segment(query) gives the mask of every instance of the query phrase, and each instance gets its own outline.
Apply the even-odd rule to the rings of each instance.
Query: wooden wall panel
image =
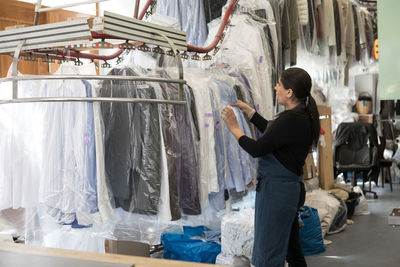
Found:
[[[34,4],[13,0],[0,0],[0,31],[3,30],[7,27],[17,25],[22,25],[31,26],[33,25],[35,5]],[[62,21],[66,21],[70,19],[81,17],[90,17],[89,15],[63,10],[57,10],[43,13],[39,17],[39,24],[52,23]],[[44,75],[49,74],[49,63],[43,63],[39,58],[39,62],[29,62],[21,60],[19,63],[19,71],[24,74],[39,74]],[[13,59],[7,55],[0,55],[0,77],[5,77]],[[57,68],[57,64],[51,67],[53,73]]]
[[[318,105],[318,110],[320,117],[320,121],[321,127],[325,132],[324,136],[326,143],[325,147],[318,146],[319,158],[318,171],[320,178],[320,185],[322,189],[328,190],[333,188],[334,184],[333,158],[333,153],[332,149],[333,139],[331,121],[331,107],[328,106]]]

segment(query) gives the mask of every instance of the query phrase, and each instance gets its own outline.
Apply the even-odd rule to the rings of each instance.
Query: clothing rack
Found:
[[[12,99],[0,101],[0,104],[38,102],[136,102],[170,104],[185,104],[183,96],[183,85],[187,83],[183,78],[183,69],[178,50],[186,50],[186,33],[168,27],[164,27],[154,24],[123,16],[109,12],[105,12],[104,17],[101,21],[97,21],[95,26],[96,32],[91,29],[87,20],[79,20],[47,24],[3,31],[0,31],[0,53],[13,53],[12,76],[5,78],[1,78],[0,82],[12,81],[13,85]],[[18,64],[21,52],[30,53],[38,51],[50,55],[59,55],[61,50],[68,46],[70,42],[78,40],[82,42],[86,42],[94,36],[109,39],[123,40],[124,44],[131,40],[146,44],[171,48],[170,52],[177,59],[179,79],[169,79],[149,77],[127,76],[99,75],[72,76],[60,75],[26,75],[18,76]],[[86,97],[30,98],[18,98],[18,81],[25,80],[52,80],[54,79],[65,80],[69,79],[104,80],[124,80],[158,82],[173,83],[178,84],[179,88],[179,95],[177,100],[144,99],[138,98]],[[77,54],[79,55],[86,54],[78,52],[72,52],[69,56],[73,57]],[[67,52],[63,52],[64,56],[70,54]]]

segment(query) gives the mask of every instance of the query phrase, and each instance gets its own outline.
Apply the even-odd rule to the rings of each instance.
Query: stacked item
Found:
[[[183,260],[193,262],[209,263],[214,264],[217,256],[221,251],[221,246],[219,243],[219,239],[221,232],[217,230],[212,231],[212,230],[204,226],[199,226],[193,227],[187,226],[183,226],[183,233],[163,233],[161,239],[164,249],[163,259]]]
[[[325,251],[324,243],[322,235],[321,226],[319,219],[318,212],[316,209],[305,206],[302,206],[299,211],[299,215],[304,226],[299,230],[301,246],[304,255],[312,255],[321,253]]]
[[[249,209],[244,209],[238,212],[232,212],[223,216],[221,224],[221,245],[222,253],[217,258],[217,264],[223,264],[226,262],[236,262],[245,264],[241,266],[250,266],[254,237],[254,209],[248,208]]]
[[[329,194],[329,192],[321,189],[317,189],[306,193],[306,199],[304,205],[317,209],[321,224],[322,230],[322,236],[325,237],[329,230],[338,211],[340,206],[340,201],[335,198]]]

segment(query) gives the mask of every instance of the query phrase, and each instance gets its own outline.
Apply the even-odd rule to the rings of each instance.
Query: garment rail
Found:
[[[173,79],[133,76],[91,75],[80,75],[76,76],[58,75],[22,75],[18,76],[18,65],[21,51],[29,52],[34,49],[54,51],[54,47],[63,47],[71,41],[86,39],[86,43],[92,36],[87,20],[81,20],[47,24],[11,30],[0,31],[0,53],[13,53],[12,73],[11,77],[4,78],[0,78],[0,82],[12,81],[13,85],[12,99],[4,100],[0,101],[0,104],[35,102],[135,102],[169,104],[181,105],[186,103],[183,97],[183,85],[187,83],[183,78],[183,69],[181,59],[178,52],[178,48],[182,50],[182,44],[186,44],[186,33],[168,27],[164,27],[132,18],[122,16],[109,12],[105,12],[103,21],[100,26],[102,33],[115,39],[124,40],[126,44],[130,40],[158,46],[169,47],[177,60],[179,79]],[[73,97],[45,98],[41,97],[35,98],[18,98],[18,81],[35,80],[55,80],[53,79],[66,80],[70,79],[91,80],[120,80],[143,81],[165,83],[173,83],[178,84],[179,88],[178,100],[145,99],[139,98],[88,97],[86,98],[78,97]]]

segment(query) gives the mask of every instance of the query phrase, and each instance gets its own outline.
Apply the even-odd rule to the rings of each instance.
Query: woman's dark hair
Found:
[[[313,143],[314,147],[317,147],[320,134],[320,127],[319,114],[316,103],[314,99],[311,95],[312,80],[309,74],[304,70],[300,68],[293,67],[285,70],[281,74],[280,79],[282,84],[285,89],[292,89],[295,97],[300,103],[304,103],[306,105],[305,112],[310,116],[312,123],[312,129]]]

